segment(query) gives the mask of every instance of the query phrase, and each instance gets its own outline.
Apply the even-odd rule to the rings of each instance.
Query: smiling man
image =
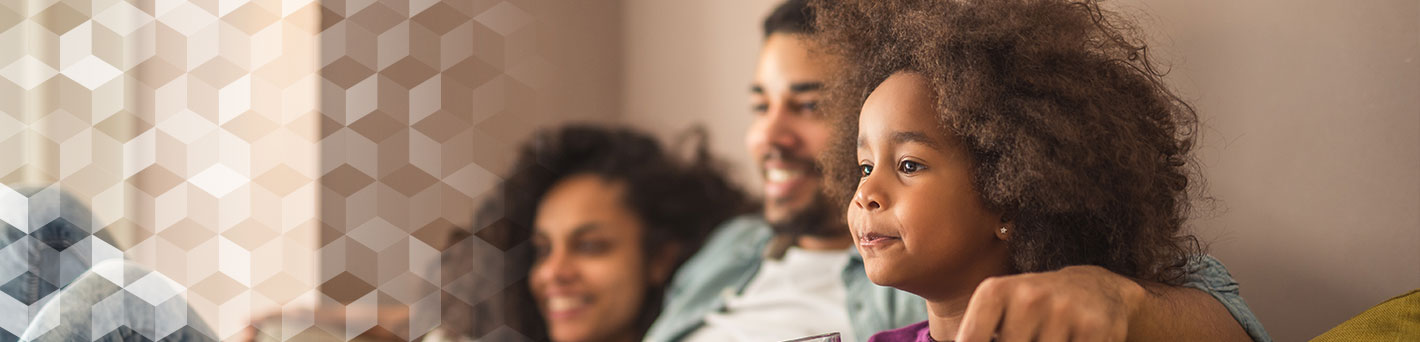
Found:
[[[764,41],[750,90],[751,107],[755,116],[744,141],[764,180],[763,213],[737,218],[721,226],[695,256],[678,271],[668,291],[664,310],[645,338],[650,341],[773,341],[837,332],[847,341],[865,341],[869,335],[928,319],[921,297],[870,283],[843,217],[843,208],[834,207],[823,192],[822,175],[814,160],[829,147],[833,127],[817,110],[828,79],[839,63],[821,51],[812,39],[814,15],[804,1],[790,1],[778,7],[764,22]],[[1055,272],[1033,273],[989,279],[975,290],[960,341],[987,341],[1000,330],[1062,323],[1074,329],[1100,329],[1116,339],[1245,340],[1268,340],[1266,335],[1237,292],[1237,286],[1219,262],[1203,256],[1185,288],[1136,282],[1098,267],[1069,267]],[[1050,315],[1007,315],[1041,303],[1068,308]]]

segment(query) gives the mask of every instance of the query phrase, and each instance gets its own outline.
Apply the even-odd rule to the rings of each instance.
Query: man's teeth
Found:
[[[548,310],[554,312],[571,310],[582,306],[583,300],[578,297],[552,297],[548,299]]]
[[[768,169],[766,173],[766,179],[771,182],[781,182],[788,181],[800,176],[804,173],[796,170],[776,169]]]

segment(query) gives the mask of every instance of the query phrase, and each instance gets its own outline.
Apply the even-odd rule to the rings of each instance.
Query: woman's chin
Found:
[[[564,342],[587,341],[592,340],[589,333],[584,329],[570,327],[558,328],[554,327],[554,328],[549,329],[549,338],[553,341]]]

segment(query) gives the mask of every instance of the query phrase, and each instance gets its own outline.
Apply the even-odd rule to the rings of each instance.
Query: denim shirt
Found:
[[[1271,338],[1261,323],[1252,313],[1240,293],[1239,287],[1223,264],[1212,256],[1204,255],[1191,261],[1189,267],[1194,271],[1187,276],[1183,286],[1195,288],[1208,293],[1223,304],[1254,341],[1261,342],[1272,342]]]
[[[756,274],[764,259],[764,251],[773,234],[768,224],[759,215],[744,215],[723,224],[699,251],[679,269],[667,291],[662,312],[645,336],[646,341],[671,341],[683,339],[703,325],[707,314],[725,309],[725,298],[742,292]],[[921,298],[913,294],[874,284],[867,278],[861,257],[855,249],[849,249],[850,260],[841,274],[847,294],[844,305],[852,322],[852,331],[856,340],[865,341],[875,333],[905,326],[927,320],[926,306]],[[1238,293],[1237,285],[1219,261],[1205,255],[1198,260],[1201,269],[1190,276],[1186,285],[1208,292],[1223,303],[1233,315],[1256,341],[1271,341]]]

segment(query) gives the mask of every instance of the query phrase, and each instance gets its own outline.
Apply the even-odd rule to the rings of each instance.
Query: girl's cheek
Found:
[[[850,205],[845,216],[847,221],[850,232],[856,235],[857,228],[860,224],[860,220],[861,212],[855,208],[851,205]]]

